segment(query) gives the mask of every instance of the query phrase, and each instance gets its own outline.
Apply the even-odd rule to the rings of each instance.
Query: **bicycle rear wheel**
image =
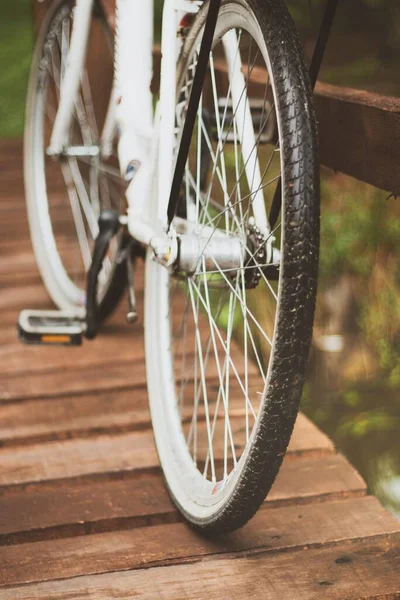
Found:
[[[285,454],[299,407],[311,338],[317,279],[319,235],[319,171],[315,125],[310,86],[298,39],[284,3],[279,0],[223,0],[181,191],[179,218],[174,219],[175,228],[209,232],[209,243],[220,233],[240,239],[248,258],[234,274],[214,261],[212,269],[201,255],[192,275],[171,274],[148,258],[146,268],[145,334],[148,389],[155,438],[165,478],[174,502],[192,524],[208,533],[226,532],[241,526],[255,513],[271,487]],[[204,5],[189,32],[180,59],[176,116],[177,128],[183,123],[207,11]],[[250,114],[254,132],[251,147],[246,129],[246,114]]]
[[[69,0],[59,0],[52,4],[42,25],[34,51],[27,99],[24,147],[24,173],[28,215],[32,242],[38,266],[47,289],[55,304],[61,309],[83,312],[86,300],[85,279],[91,263],[94,240],[98,232],[98,219],[102,209],[111,208],[123,213],[125,205],[124,192],[115,151],[105,160],[101,155],[100,136],[105,118],[111,91],[113,67],[113,39],[107,21],[99,3],[95,2],[88,44],[88,57],[81,79],[81,85],[76,99],[73,119],[68,141],[61,155],[55,159],[46,154],[59,102],[60,92],[68,58],[75,2]],[[106,317],[114,308],[121,296],[126,284],[125,265],[119,265],[117,259],[122,241],[121,234],[111,245],[100,275],[98,299],[100,319]]]

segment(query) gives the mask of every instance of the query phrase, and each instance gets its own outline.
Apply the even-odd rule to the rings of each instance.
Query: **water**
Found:
[[[376,495],[387,508],[400,518],[400,256],[398,246],[400,235],[400,202],[394,198],[388,199],[388,194],[348,177],[323,169],[322,185],[321,261],[317,309],[307,388],[304,395],[303,408],[307,415],[325,431],[365,478],[371,492]]]
[[[329,368],[326,364],[332,357],[328,353],[324,356],[313,355],[312,368],[319,369],[319,376],[316,372],[310,377],[303,402],[303,411],[333,439],[339,451],[346,455],[367,482],[370,492],[376,495],[384,505],[400,519],[400,390],[393,390],[380,380],[347,382],[339,379],[339,383],[330,383],[321,376],[321,370],[326,375]]]

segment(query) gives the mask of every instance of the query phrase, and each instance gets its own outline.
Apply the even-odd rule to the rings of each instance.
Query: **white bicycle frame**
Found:
[[[114,85],[102,134],[100,153],[108,157],[117,131],[119,136],[118,151],[121,175],[130,182],[127,189],[128,211],[127,226],[131,236],[147,246],[158,247],[169,243],[171,238],[167,236],[167,211],[174,166],[177,62],[182,43],[177,34],[181,19],[188,13],[198,13],[203,0],[165,0],[163,11],[160,99],[153,117],[153,98],[150,88],[153,70],[152,57],[154,28],[153,19],[154,6],[151,0],[117,0],[116,18],[115,65]],[[85,62],[94,0],[76,0],[68,61],[61,88],[60,101],[52,132],[48,154],[59,155],[67,145],[77,95]],[[262,181],[257,155],[254,151],[255,137],[249,103],[243,95],[245,84],[235,31],[230,31],[223,38],[233,103],[242,101],[243,109],[236,111],[235,118],[238,132],[242,132],[242,151],[249,188],[255,190],[252,204],[255,219],[259,228],[268,236],[269,228],[265,209]]]

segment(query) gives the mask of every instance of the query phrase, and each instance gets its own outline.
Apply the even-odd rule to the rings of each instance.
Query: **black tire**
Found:
[[[233,476],[226,487],[232,487],[215,512],[202,516],[187,508],[196,504],[185,497],[184,461],[177,457],[178,451],[169,428],[167,412],[162,413],[167,402],[166,396],[157,401],[155,388],[150,390],[155,438],[171,496],[181,512],[192,525],[209,535],[229,532],[244,525],[255,513],[263,502],[277,475],[290,440],[297,414],[304,383],[312,332],[317,283],[319,244],[319,166],[316,127],[310,84],[301,46],[291,18],[282,0],[222,0],[221,10],[245,11],[257,21],[268,52],[274,86],[274,95],[280,140],[281,161],[283,165],[282,180],[282,204],[283,239],[281,249],[279,304],[275,325],[274,343],[267,379],[265,397],[250,441],[238,474]],[[179,91],[184,83],[184,76],[204,26],[207,10],[207,3],[199,13],[189,33],[181,55]],[[146,344],[151,345],[151,333]]]

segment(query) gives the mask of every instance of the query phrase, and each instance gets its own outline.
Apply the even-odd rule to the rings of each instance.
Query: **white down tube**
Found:
[[[129,223],[137,223],[136,215],[141,217],[140,235],[137,231],[130,231],[136,239],[147,238],[143,221],[149,201],[152,171],[151,154],[153,123],[152,92],[150,88],[152,77],[153,17],[153,2],[148,0],[117,0],[116,24],[115,63],[116,76],[115,91],[117,100],[116,117],[119,136],[118,154],[122,177],[131,182],[126,193],[129,206]]]

